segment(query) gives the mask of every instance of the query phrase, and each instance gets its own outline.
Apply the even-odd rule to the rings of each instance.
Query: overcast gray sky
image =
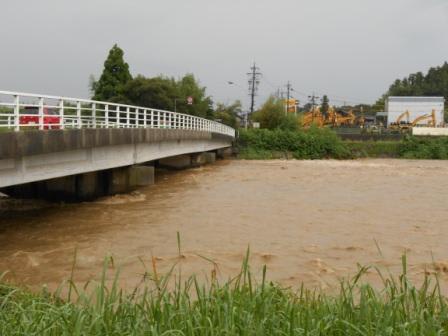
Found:
[[[385,91],[394,79],[441,64],[448,59],[448,0],[229,0],[225,1],[207,0],[122,0],[0,0],[0,90],[11,90],[88,98],[88,80],[90,73],[99,76],[108,51],[115,42],[123,48],[132,73],[150,76],[161,74],[178,77],[190,72],[195,74],[215,100],[227,103],[239,98],[248,106],[246,74],[252,62],[256,61],[263,75],[258,103],[289,80],[296,90],[304,94],[315,92],[320,95],[327,93],[334,103],[340,104],[340,100],[372,102]],[[241,86],[229,86],[226,81],[233,81]],[[304,96],[296,92],[296,97],[304,101]]]

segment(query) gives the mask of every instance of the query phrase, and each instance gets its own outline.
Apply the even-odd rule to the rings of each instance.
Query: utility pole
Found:
[[[255,98],[257,94],[258,88],[258,86],[260,82],[261,72],[259,72],[260,69],[256,66],[255,61],[253,65],[251,68],[251,72],[247,73],[248,77],[249,89],[249,95],[251,99],[250,112],[250,114],[253,114],[255,105]],[[248,116],[246,114],[246,121],[245,119],[246,127],[247,127],[248,120]]]
[[[312,95],[313,96],[308,96],[308,98],[309,98],[312,105],[312,110],[315,110],[313,109],[317,106],[316,102],[317,100],[318,99],[321,97],[317,97],[314,92]]]
[[[286,108],[285,115],[287,115],[289,111],[289,104],[290,96],[290,92],[293,90],[290,82],[288,80],[287,86],[286,84],[287,91],[286,104]]]

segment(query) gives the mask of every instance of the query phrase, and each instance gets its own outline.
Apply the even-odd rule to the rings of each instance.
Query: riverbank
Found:
[[[311,291],[302,286],[298,291],[284,288],[268,280],[266,268],[262,268],[262,279],[258,284],[254,278],[246,256],[241,271],[237,277],[223,284],[216,281],[212,270],[209,285],[200,284],[194,276],[184,281],[177,279],[173,291],[166,287],[177,268],[167,275],[158,274],[155,260],[151,271],[142,275],[142,284],[130,293],[120,289],[116,281],[107,286],[109,262],[105,264],[102,278],[99,283],[77,288],[69,285],[65,296],[58,292],[52,295],[46,291],[35,294],[0,283],[0,334],[5,336],[12,335],[318,335],[435,335],[448,333],[448,300],[440,294],[437,278],[426,276],[422,286],[417,288],[406,277],[406,257],[402,259],[403,273],[398,278],[384,277],[382,289],[378,290],[363,282],[363,276],[370,269],[362,267],[352,279],[341,281],[339,293],[331,296],[319,291]]]
[[[242,131],[238,140],[238,158],[250,160],[287,159],[345,159],[368,158],[393,158],[439,160],[448,160],[448,138],[435,138],[406,136],[403,140],[395,141],[356,141],[342,140],[330,129],[313,129],[296,131],[268,130],[254,130]]]

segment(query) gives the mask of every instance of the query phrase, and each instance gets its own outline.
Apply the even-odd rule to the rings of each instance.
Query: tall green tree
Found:
[[[233,104],[227,105],[222,103],[218,103],[214,112],[214,118],[218,121],[234,128],[239,128],[239,121],[242,110],[242,106],[241,101],[237,100]]]
[[[177,101],[178,99],[177,110],[179,112],[194,115],[210,119],[213,118],[213,109],[212,105],[213,103],[212,98],[206,95],[206,88],[201,86],[199,82],[196,79],[193,74],[187,74],[177,82]],[[192,104],[187,104],[187,98],[190,97],[194,100]]]
[[[124,51],[115,44],[109,52],[108,56],[105,62],[103,71],[98,81],[92,81],[91,88],[94,94],[92,99],[96,100],[124,103],[129,102],[124,93],[125,86],[132,78],[132,77],[129,71],[129,65],[124,60]]]
[[[176,81],[175,79],[161,76],[151,78],[147,78],[141,75],[127,82],[122,92],[126,102],[135,105],[159,109],[179,112],[211,119],[214,117],[211,97],[206,95],[206,88],[201,86],[192,74],[188,74]],[[192,104],[188,104],[188,97],[192,97]]]
[[[291,114],[285,115],[284,100],[277,98],[273,96],[270,96],[260,109],[253,114],[252,119],[260,123],[260,128],[275,129],[280,128],[278,129],[296,130],[299,124],[297,117]]]
[[[123,92],[129,104],[157,109],[173,111],[174,109],[174,99],[177,94],[177,86],[175,80],[170,78],[160,76],[152,78],[147,78],[141,75],[140,75],[126,83]]]

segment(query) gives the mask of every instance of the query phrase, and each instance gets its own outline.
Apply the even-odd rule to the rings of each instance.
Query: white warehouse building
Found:
[[[409,112],[409,121],[406,117],[401,121],[407,121],[411,122],[423,115],[431,115],[434,110],[436,125],[438,127],[444,126],[444,104],[445,100],[444,97],[389,97],[386,101],[387,123],[388,126],[396,121],[399,117],[401,115],[407,111]],[[428,119],[418,122],[418,125],[428,125]]]

